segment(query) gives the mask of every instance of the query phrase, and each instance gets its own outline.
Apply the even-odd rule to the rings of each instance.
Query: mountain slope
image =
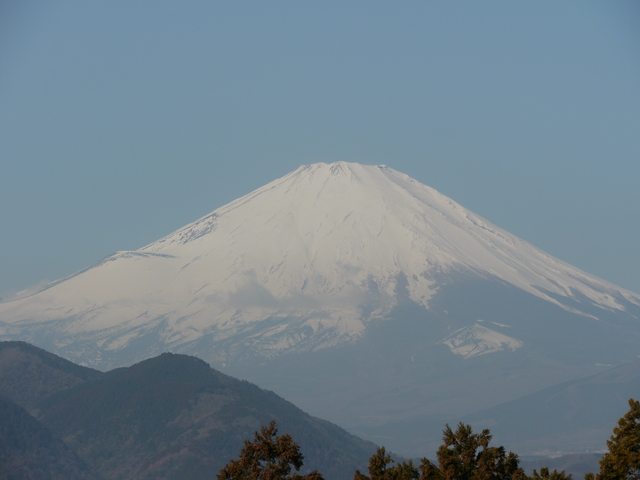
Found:
[[[41,421],[106,478],[139,479],[210,478],[232,458],[237,457],[245,439],[251,439],[255,430],[275,419],[281,433],[290,433],[300,445],[305,458],[305,470],[320,469],[327,478],[346,479],[352,477],[354,469],[364,467],[376,447],[351,435],[334,425],[310,416],[276,395],[248,383],[234,379],[212,369],[199,359],[182,355],[165,354],[129,367],[113,370],[96,379],[50,397],[40,403]]]
[[[479,427],[490,426],[496,440],[512,449],[536,450],[540,454],[551,454],[562,449],[565,444],[579,445],[578,451],[606,451],[606,443],[619,418],[623,416],[628,409],[628,399],[637,398],[640,392],[640,359],[632,362],[589,377],[562,383],[527,396],[470,415],[462,419]],[[528,432],[523,438],[522,432]]]
[[[10,342],[0,342],[0,396],[4,396],[32,413],[36,413],[36,405],[43,399],[55,393],[72,387],[88,380],[97,378],[103,373],[86,367],[82,367],[44,350],[24,342],[8,341]]]
[[[640,359],[624,365],[608,369],[598,374],[560,383],[544,389],[465,415],[418,415],[384,425],[364,425],[352,429],[362,437],[392,444],[400,451],[417,453],[435,451],[439,445],[439,436],[445,423],[454,425],[460,422],[473,425],[475,430],[489,428],[496,444],[525,456],[540,457],[548,456],[555,457],[561,453],[568,455],[597,452],[601,455],[606,449],[606,443],[618,421],[628,410],[628,398],[638,398],[640,390]],[[504,375],[521,374],[529,382],[533,381],[530,372],[517,365],[512,371],[498,370]],[[470,381],[470,376],[456,377],[462,383]],[[481,395],[483,389],[477,386],[473,393]],[[539,469],[545,462],[530,467]],[[477,375],[482,376],[481,370],[475,370]],[[591,467],[581,473],[595,470]],[[550,468],[556,467],[547,462]],[[489,388],[496,387],[493,382]]]
[[[0,478],[16,480],[25,479],[54,480],[99,480],[98,476],[94,473],[59,439],[55,437],[42,425],[25,410],[7,399],[0,397]]]

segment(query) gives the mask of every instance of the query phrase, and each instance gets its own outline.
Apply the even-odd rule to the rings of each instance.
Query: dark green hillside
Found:
[[[95,474],[60,440],[56,438],[42,425],[25,410],[19,406],[8,400],[0,397],[0,479],[6,479],[19,480],[23,479],[54,480],[96,480],[100,478]]]
[[[304,470],[318,469],[329,479],[351,479],[355,468],[365,468],[369,457],[375,450],[375,446],[349,434],[335,425],[312,417],[271,392],[265,391],[252,384],[232,378],[212,369],[204,361],[184,355],[164,354],[126,368],[117,369],[46,399],[39,404],[42,422],[63,439],[82,458],[106,478],[130,479],[210,479],[233,457],[237,455],[244,439],[252,438],[255,430],[273,420],[277,422],[280,433],[290,433],[300,445],[306,460]]]
[[[87,380],[99,377],[103,373],[96,370],[80,366],[25,342],[15,341],[0,342],[0,394],[33,413],[34,406],[44,398],[58,392],[72,387]]]

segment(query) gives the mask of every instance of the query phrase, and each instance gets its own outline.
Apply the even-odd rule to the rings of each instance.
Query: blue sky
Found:
[[[343,160],[391,166],[440,191],[481,216],[568,263],[638,293],[640,287],[640,2],[629,1],[293,2],[39,1],[3,2],[0,15],[0,296],[71,274],[116,251],[137,249],[303,164]]]

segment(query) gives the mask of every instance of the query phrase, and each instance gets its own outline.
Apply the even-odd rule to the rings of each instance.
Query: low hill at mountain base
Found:
[[[76,366],[23,342],[0,343],[0,391],[11,391],[26,404],[33,405],[40,422],[105,479],[210,479],[232,458],[237,456],[245,440],[253,437],[254,432],[274,419],[281,433],[289,433],[300,444],[305,460],[304,471],[318,469],[329,479],[351,479],[356,468],[363,468],[376,447],[325,421],[312,417],[273,393],[220,373],[195,357],[167,353],[131,366],[102,373]],[[62,377],[70,371],[82,377],[74,385],[47,396],[31,384],[39,385],[44,374]],[[33,374],[25,379],[9,373],[15,364],[1,362],[3,351],[21,359],[20,366]]]
[[[22,341],[0,342],[0,395],[10,399],[35,415],[35,408],[39,401],[55,393],[70,388],[87,380],[98,378],[102,372],[89,368],[80,366],[42,349]]]

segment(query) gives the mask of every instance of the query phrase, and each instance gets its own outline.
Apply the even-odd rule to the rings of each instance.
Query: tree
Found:
[[[354,475],[354,480],[417,480],[419,477],[419,472],[414,466],[412,461],[404,462],[392,467],[388,466],[395,462],[386,452],[385,447],[380,447],[370,459],[368,468],[369,476],[364,475],[357,469]]]
[[[600,461],[600,473],[594,476],[591,472],[585,475],[585,480],[631,480],[640,480],[640,402],[630,398],[629,403],[630,410],[618,420],[617,425],[613,430],[613,434],[607,442],[608,451]]]
[[[217,475],[217,480],[323,480],[323,476],[315,470],[307,475],[291,474],[292,466],[297,473],[303,464],[303,457],[298,444],[293,441],[292,437],[288,434],[277,436],[278,431],[275,422],[271,421],[268,427],[263,426],[256,432],[253,443],[245,439],[243,449],[241,450],[239,459],[230,461]]]
[[[470,425],[459,423],[455,433],[447,423],[443,433],[443,443],[437,451],[438,467],[424,457],[421,463],[421,480],[515,480],[526,479],[524,472],[519,466],[518,456],[511,452],[506,453],[504,447],[488,447],[492,437],[487,428],[478,434],[474,434]]]
[[[564,470],[558,472],[555,468],[551,473],[547,467],[542,467],[539,473],[534,469],[530,478],[533,480],[572,480],[572,474],[566,474]]]
[[[479,434],[473,434],[471,426],[460,423],[455,433],[447,424],[443,432],[443,443],[437,451],[438,466],[426,458],[422,458],[419,470],[409,461],[390,467],[394,461],[382,446],[369,460],[369,477],[356,470],[353,480],[527,480],[526,476],[518,464],[518,456],[512,452],[506,453],[503,447],[489,447],[491,436],[489,430],[484,430]],[[535,480],[570,480],[570,477],[542,477],[538,476]],[[540,471],[548,473],[548,468]]]

